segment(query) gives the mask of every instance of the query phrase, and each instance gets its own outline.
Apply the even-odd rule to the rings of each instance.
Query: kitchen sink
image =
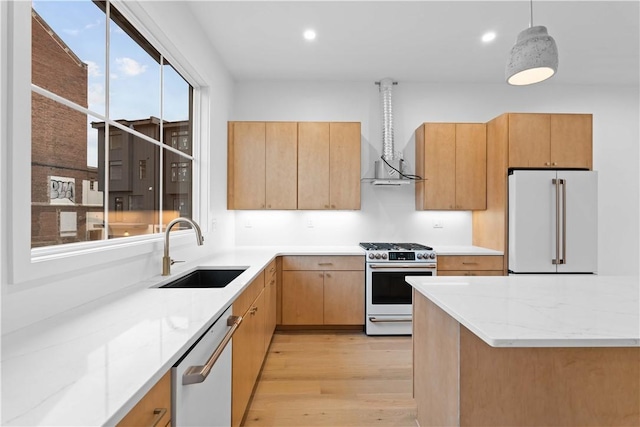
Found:
[[[159,288],[223,288],[225,287],[247,269],[198,269]]]

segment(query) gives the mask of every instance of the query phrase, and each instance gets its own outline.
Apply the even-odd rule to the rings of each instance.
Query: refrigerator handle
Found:
[[[551,183],[555,185],[556,211],[556,219],[555,223],[556,227],[555,240],[556,238],[555,257],[552,261],[552,264],[557,265],[562,263],[560,256],[560,215],[561,217],[560,208],[560,188],[561,180],[554,178]]]
[[[566,229],[567,222],[566,221],[566,187],[567,183],[566,179],[559,179],[560,183],[562,187],[562,257],[560,260],[560,264],[567,264],[566,243],[566,238],[567,234]]]

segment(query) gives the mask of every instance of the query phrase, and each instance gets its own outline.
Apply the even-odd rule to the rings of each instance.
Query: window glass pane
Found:
[[[191,106],[192,88],[169,63],[163,60],[163,112],[166,119],[164,126],[164,144],[189,155],[193,154],[192,143],[192,135]],[[178,216],[192,218],[192,212],[192,161],[173,152],[165,151],[164,167],[165,171],[163,207],[167,218],[163,218],[163,223],[167,224],[170,220]]]
[[[106,44],[105,13],[91,0],[78,0],[76,1],[33,1],[32,32],[32,82],[37,85],[101,115],[105,113],[105,70]],[[88,147],[87,165],[96,166],[97,158],[97,141],[91,138],[91,133],[86,140]]]
[[[157,227],[159,223],[158,211],[159,203],[159,173],[158,169],[160,147],[123,130],[113,127],[109,127],[109,175],[108,198],[109,207],[108,228],[108,238],[113,238],[133,236],[158,232]],[[92,124],[98,133],[100,159],[99,160],[98,173],[100,181],[104,181],[104,164],[105,126],[103,122],[98,122]],[[143,134],[159,133],[159,124],[155,121],[148,121],[139,125]],[[145,165],[141,174],[141,165]]]
[[[32,178],[31,187],[32,213],[31,247],[38,247],[101,239],[103,220],[103,198],[97,169],[87,166],[87,119],[86,115],[34,93],[32,99]]]
[[[116,10],[112,7],[112,17],[110,31],[110,86],[109,90],[110,102],[110,119],[122,121],[129,127],[143,133],[156,140],[160,139],[158,126],[146,126],[151,121],[159,122],[160,113],[160,71],[159,59],[150,55],[148,51],[153,49],[145,49],[146,42],[120,18]]]

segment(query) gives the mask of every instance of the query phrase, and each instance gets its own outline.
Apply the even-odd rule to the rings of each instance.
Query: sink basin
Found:
[[[237,277],[247,269],[198,269],[161,287],[162,288],[224,288]]]

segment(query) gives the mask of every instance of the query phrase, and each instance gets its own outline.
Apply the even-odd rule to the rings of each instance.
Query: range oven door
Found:
[[[405,264],[389,263],[368,263],[366,269],[366,325],[365,330],[368,335],[411,335],[412,299],[412,288],[405,280],[405,276],[436,276],[436,263],[409,263]]]

